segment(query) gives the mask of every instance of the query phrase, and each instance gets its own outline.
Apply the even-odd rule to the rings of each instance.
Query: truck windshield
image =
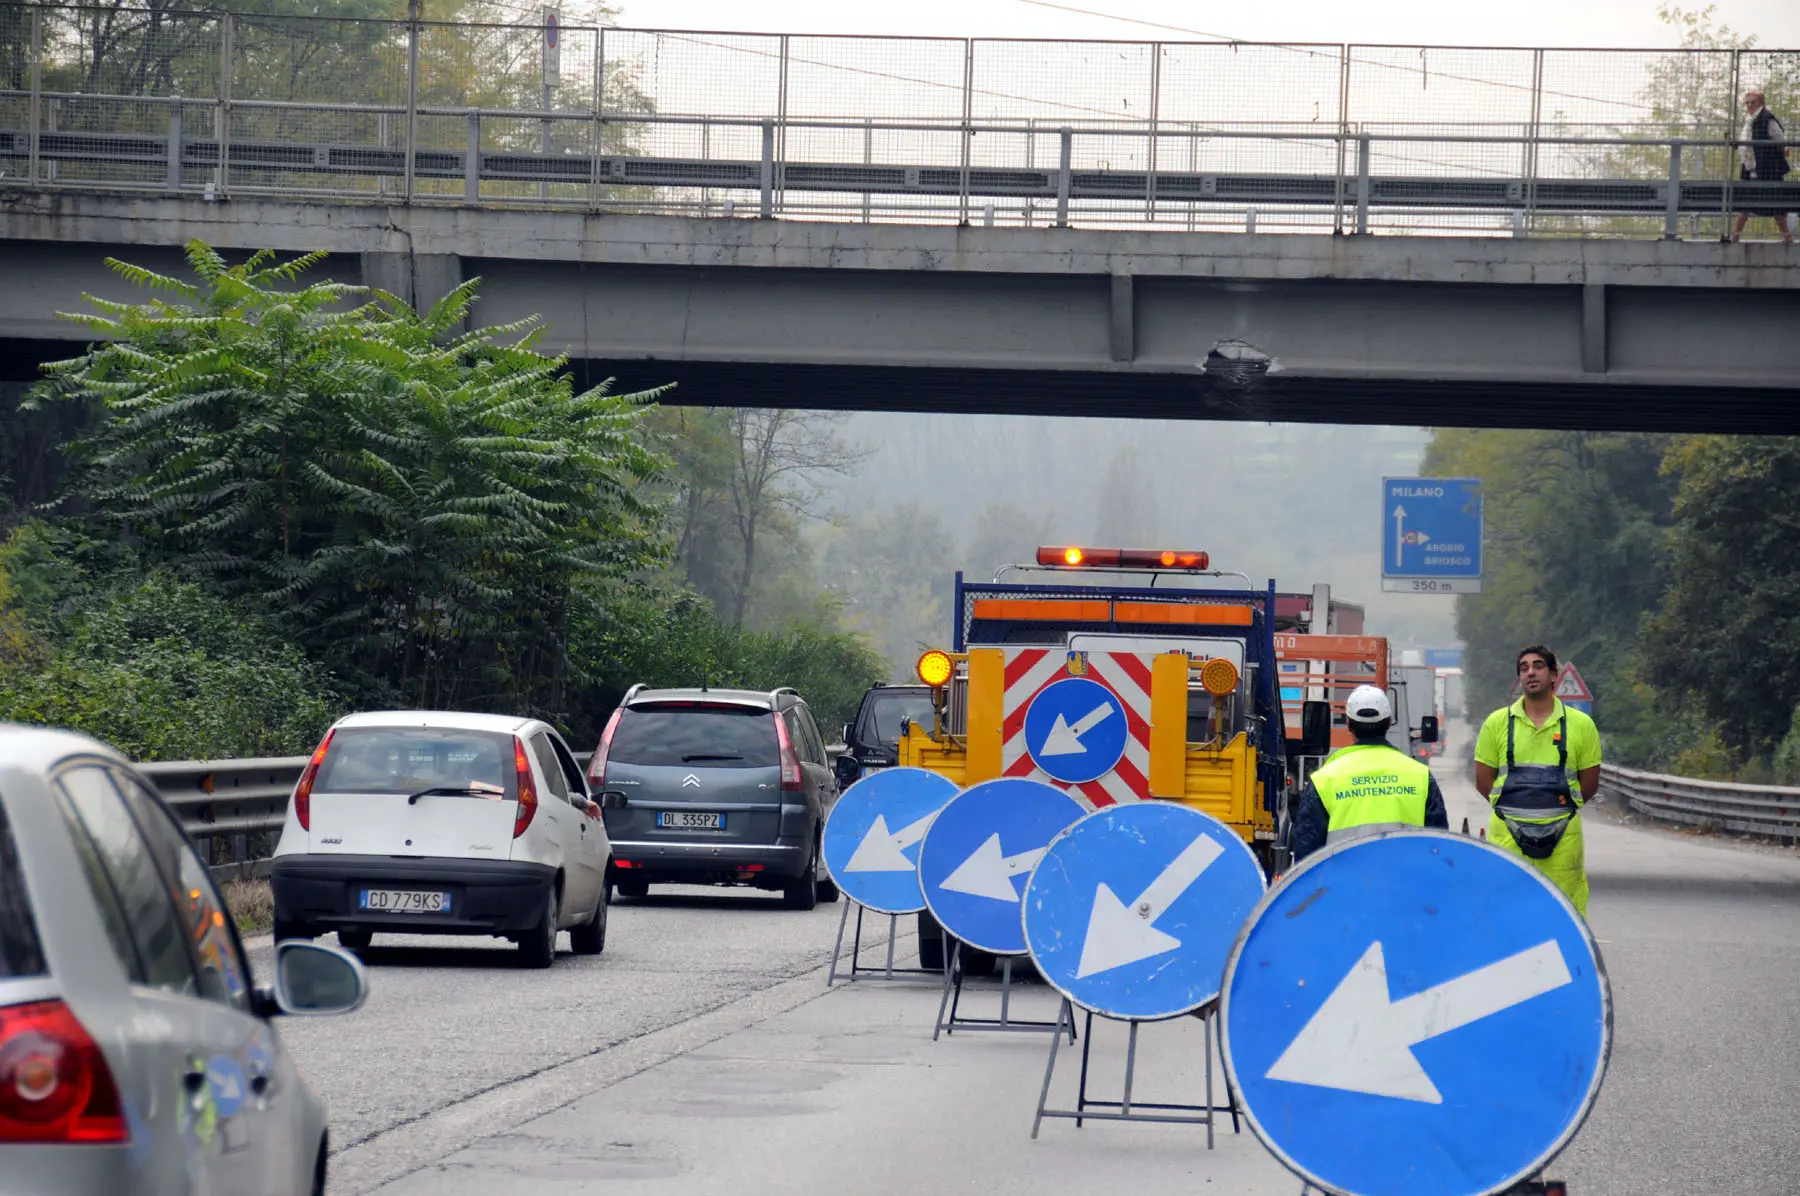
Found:
[[[862,731],[863,736],[888,747],[898,747],[902,719],[909,719],[914,723],[925,724],[928,730],[932,719],[932,704],[928,694],[901,693],[879,694],[873,698]]]

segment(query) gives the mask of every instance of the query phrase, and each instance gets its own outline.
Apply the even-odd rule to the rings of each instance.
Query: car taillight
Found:
[[[606,766],[612,740],[624,711],[624,707],[618,707],[611,715],[604,729],[599,743],[591,758],[587,774],[590,788],[596,790],[604,783]]]
[[[310,795],[318,772],[326,755],[335,731],[334,727],[328,730],[310,758],[297,784],[293,798],[296,817],[303,830],[310,830]]]
[[[63,1001],[55,1000],[0,1008],[0,1143],[122,1143],[130,1140],[116,1086],[102,1052]]]
[[[514,736],[515,750],[514,756],[518,790],[517,809],[513,838],[519,838],[531,823],[537,809],[538,799],[529,760],[523,740]]]
[[[772,715],[777,730],[780,761],[780,790],[790,792],[801,791],[803,787],[800,765],[784,720],[778,711]]]

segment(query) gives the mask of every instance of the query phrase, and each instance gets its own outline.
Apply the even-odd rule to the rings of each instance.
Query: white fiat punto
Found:
[[[541,721],[483,714],[408,711],[355,714],[333,724],[315,750],[295,787],[272,865],[276,941],[334,932],[344,947],[365,948],[376,932],[498,936],[515,941],[524,967],[550,967],[559,933],[567,929],[575,954],[598,955],[604,947],[611,886],[611,851],[599,803],[588,795],[584,774],[557,731]]]

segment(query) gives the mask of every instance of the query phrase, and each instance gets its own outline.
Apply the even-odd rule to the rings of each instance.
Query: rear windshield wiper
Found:
[[[681,756],[682,762],[689,763],[703,761],[715,761],[740,760],[744,758],[740,755],[724,754],[693,754]]]
[[[499,787],[470,785],[458,787],[454,786],[433,786],[410,794],[407,799],[409,805],[414,804],[423,796],[479,796],[493,798],[504,797],[504,789]]]

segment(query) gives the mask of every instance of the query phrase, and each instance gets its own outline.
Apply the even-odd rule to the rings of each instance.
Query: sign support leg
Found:
[[[945,1012],[951,1001],[952,995],[952,976],[956,977],[956,987],[960,990],[960,971],[958,967],[960,956],[961,944],[959,940],[947,955],[943,977],[943,987],[937,1019],[934,1026],[933,1041],[937,1041],[945,1023]],[[954,1021],[954,1010],[950,1018]]]
[[[968,1017],[960,1014],[960,1000],[963,993],[964,972],[960,962],[964,944],[959,939],[950,953],[937,1021],[934,1027],[933,1042],[943,1033],[953,1034],[957,1029],[972,1031],[1037,1032],[1048,1031],[1058,1036],[1062,1033],[1060,1015],[1056,1021],[1016,1020],[1010,1017],[1010,998],[1013,986],[1013,956],[1002,956],[1001,1008],[999,1018]],[[1071,1013],[1069,1024],[1071,1043],[1077,1040]]]
[[[828,988],[832,987],[837,977],[837,967],[841,952],[842,944],[852,902],[846,900],[843,904],[840,920],[828,975],[827,984]]]
[[[1072,1041],[1074,1036],[1074,1014],[1071,1002],[1065,998],[1060,1006],[1044,1079],[1030,1137],[1036,1140],[1045,1113],[1050,1086],[1054,1072],[1063,1026],[1066,1018]],[[1085,1058],[1083,1070],[1085,1075]]]
[[[1099,1100],[1088,1095],[1089,1065],[1093,1040],[1093,1010],[1085,1011],[1087,1027],[1074,1109],[1051,1109],[1046,1106],[1057,1055],[1064,1012],[1059,1012],[1057,1041],[1053,1042],[1033,1129],[1034,1139],[1044,1118],[1063,1118],[1074,1120],[1079,1129],[1086,1120],[1141,1121],[1207,1126],[1207,1149],[1215,1148],[1214,1118],[1219,1112],[1232,1114],[1234,1131],[1238,1133],[1238,1113],[1235,1095],[1227,1084],[1228,1106],[1214,1104],[1213,1057],[1213,1034],[1217,1032],[1215,1009],[1209,1006],[1199,1014],[1204,1024],[1205,1103],[1201,1105],[1135,1100],[1135,1067],[1141,1021],[1125,1018],[1128,1032],[1122,1095],[1118,1101]],[[1072,1040],[1074,1036],[1074,1016],[1072,1003],[1064,1002]]]
[[[829,969],[827,983],[829,988],[840,978],[850,982],[865,980],[903,980],[922,976],[939,977],[940,969],[917,967],[896,967],[894,961],[896,952],[898,915],[890,914],[885,967],[863,967],[859,961],[866,907],[846,898]],[[852,906],[856,912],[854,937],[847,971],[840,971],[843,944]]]

